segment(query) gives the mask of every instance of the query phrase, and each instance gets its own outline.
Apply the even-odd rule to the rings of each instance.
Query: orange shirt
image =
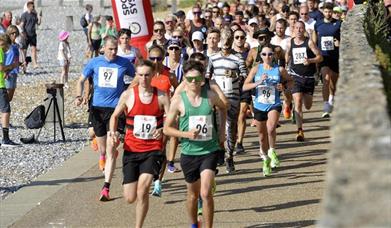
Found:
[[[170,95],[170,91],[171,85],[169,77],[170,75],[169,68],[165,67],[164,67],[160,74],[156,75],[152,78],[151,85],[156,88],[167,93],[167,95]]]

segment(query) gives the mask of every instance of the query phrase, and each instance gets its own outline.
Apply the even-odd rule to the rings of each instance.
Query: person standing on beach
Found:
[[[68,40],[69,34],[70,36],[69,32],[65,31],[61,31],[58,38],[60,42],[59,45],[58,51],[58,55],[57,59],[59,60],[60,67],[62,68],[61,77],[61,83],[65,84],[64,85],[64,88],[68,89],[68,76],[70,63],[71,57],[71,51],[70,46]]]
[[[24,56],[26,56],[26,54],[28,46],[31,46],[32,58],[33,67],[35,68],[38,67],[37,60],[37,39],[36,26],[41,24],[41,22],[42,13],[41,12],[39,16],[35,10],[35,7],[34,2],[28,2],[27,5],[28,11],[23,13],[21,16],[21,26],[23,30],[22,34],[25,38],[26,42],[26,46],[21,50],[24,52]]]
[[[5,66],[5,57],[4,53],[6,53],[11,45],[11,41],[10,37],[6,34],[1,34],[0,37],[0,103],[1,121],[3,136],[1,147],[13,147],[19,145],[12,141],[9,137],[9,124],[11,109],[5,81],[6,73],[15,68],[19,66],[19,61],[14,62],[10,65]]]

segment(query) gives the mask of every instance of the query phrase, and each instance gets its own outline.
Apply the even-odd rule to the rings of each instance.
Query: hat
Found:
[[[185,17],[186,15],[184,11],[182,10],[180,10],[175,13],[173,14],[177,17]]]
[[[257,19],[256,18],[252,18],[248,21],[248,25],[254,24],[254,23],[258,25],[259,24]]]
[[[217,7],[221,9],[222,7],[223,9],[224,3],[223,2],[218,2]]]
[[[70,33],[66,31],[61,31],[59,34],[58,39],[61,41],[63,41],[69,37]]]
[[[253,34],[253,38],[257,39],[260,35],[266,35],[270,37],[273,37],[274,35],[274,33],[268,30],[270,29],[266,28],[264,29],[262,29],[257,31]]]
[[[198,31],[196,31],[192,33],[192,39],[191,39],[192,41],[197,40],[202,41],[204,40],[204,36],[202,32]]]
[[[337,6],[333,8],[333,12],[342,13],[342,11],[341,7]]]
[[[180,48],[181,46],[181,44],[179,40],[175,39],[170,39],[168,42],[167,48],[172,47],[174,47],[175,46]]]

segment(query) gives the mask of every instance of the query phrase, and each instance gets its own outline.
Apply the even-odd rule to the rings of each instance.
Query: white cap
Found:
[[[252,18],[248,21],[248,25],[250,25],[254,23],[258,25],[259,24],[257,18]]]
[[[199,31],[195,31],[194,33],[193,31],[192,37],[192,41],[197,40],[202,41],[204,40],[204,36],[203,33]]]
[[[219,9],[223,8],[224,3],[222,2],[218,2],[217,6],[219,7],[217,8],[221,8]]]
[[[308,1],[306,0],[299,0],[299,3],[306,3]]]
[[[248,0],[248,4],[251,5],[255,5],[256,1],[254,0]]]
[[[333,3],[333,0],[325,0],[326,3]]]

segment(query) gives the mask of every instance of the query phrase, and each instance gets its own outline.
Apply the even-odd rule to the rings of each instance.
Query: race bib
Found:
[[[321,50],[324,51],[334,50],[334,37],[332,36],[324,36],[322,37],[321,38]]]
[[[98,86],[104,88],[116,88],[117,86],[118,74],[118,70],[117,68],[103,67],[99,67],[98,82]]]
[[[192,141],[208,141],[212,139],[212,132],[213,126],[212,119],[211,115],[205,116],[206,115],[201,115],[199,116],[190,116],[189,119],[189,130],[193,129],[197,129],[199,130],[199,134],[197,138]]]
[[[305,60],[306,58],[307,60],[307,52],[306,47],[301,47],[299,48],[293,48],[292,51],[293,63],[296,64],[303,64]]]
[[[258,95],[257,101],[260,103],[265,104],[275,104],[275,87],[273,86],[269,86],[261,85],[257,87]]]
[[[153,133],[157,126],[157,121],[155,116],[142,115],[138,115],[134,117],[134,123],[133,134],[136,138],[145,140],[149,139],[153,139]]]
[[[217,78],[216,76],[216,82],[224,93],[226,94],[228,93],[232,93],[233,91],[233,86],[232,79],[234,78],[223,77],[219,77]]]

